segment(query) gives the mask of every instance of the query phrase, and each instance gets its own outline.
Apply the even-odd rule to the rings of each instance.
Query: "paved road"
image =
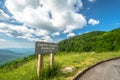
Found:
[[[77,76],[77,78],[73,80],[120,80],[120,58],[118,59],[116,59],[103,62],[87,70],[86,73],[84,70],[84,73],[81,73],[82,75]]]

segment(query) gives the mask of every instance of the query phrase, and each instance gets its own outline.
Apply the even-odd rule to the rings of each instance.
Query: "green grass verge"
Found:
[[[120,51],[118,52],[96,53],[92,52],[86,53],[73,53],[75,52],[68,53],[62,52],[64,53],[57,53],[55,56],[55,64],[53,69],[51,70],[49,66],[49,55],[45,56],[44,55],[43,69],[40,79],[37,78],[36,70],[37,66],[37,60],[36,58],[31,60],[30,60],[23,65],[14,69],[6,71],[5,72],[5,68],[1,68],[0,71],[0,80],[70,80],[78,73],[82,70],[86,68],[91,65],[103,60],[111,58],[120,57]],[[75,69],[72,73],[68,72],[70,73],[63,73],[61,70],[66,67],[71,67]]]

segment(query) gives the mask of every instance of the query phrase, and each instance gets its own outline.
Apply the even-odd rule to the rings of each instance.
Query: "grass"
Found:
[[[77,74],[82,70],[93,64],[95,64],[97,62],[107,59],[111,58],[120,57],[120,51],[116,52],[112,52],[98,53],[91,52],[87,53],[73,53],[75,52],[68,53],[64,52],[58,53],[55,55],[55,64],[53,69],[51,70],[49,66],[49,55],[44,56],[43,69],[40,79],[37,78],[36,70],[37,66],[37,60],[36,58],[31,60],[30,60],[23,65],[14,69],[7,71],[2,71],[6,69],[5,68],[1,68],[0,71],[0,80],[70,80]],[[71,72],[67,73],[63,73],[61,70],[66,67],[71,67],[75,69],[74,71],[70,73]]]

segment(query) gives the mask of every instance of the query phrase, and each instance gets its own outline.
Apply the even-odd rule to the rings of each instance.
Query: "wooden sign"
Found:
[[[36,42],[35,47],[35,53],[38,54],[45,54],[56,53],[58,51],[58,47],[56,43],[52,43],[40,42]]]
[[[54,60],[54,54],[52,53],[56,53],[58,51],[58,47],[56,43],[52,43],[40,42],[36,42],[35,47],[35,54],[38,54],[38,62],[37,73],[38,77],[40,77],[41,69],[42,71],[43,59],[43,54],[50,54],[50,68],[52,69],[53,68]]]

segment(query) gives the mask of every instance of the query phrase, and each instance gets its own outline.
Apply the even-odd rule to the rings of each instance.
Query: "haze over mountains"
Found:
[[[34,54],[34,49],[32,48],[9,48],[5,49],[0,49],[0,64],[13,60],[19,58],[26,57],[32,54]]]

